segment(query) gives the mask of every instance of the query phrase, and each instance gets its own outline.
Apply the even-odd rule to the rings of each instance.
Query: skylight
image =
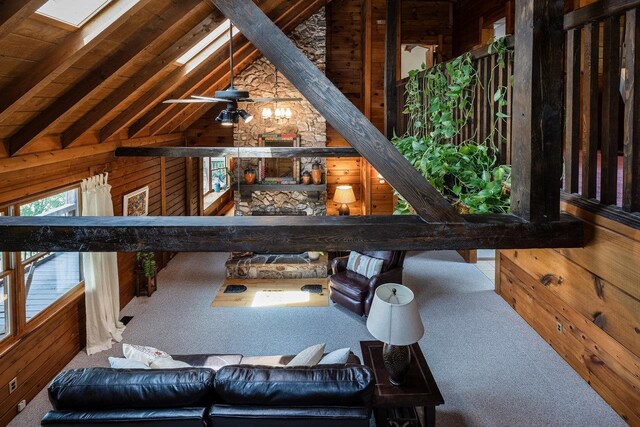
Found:
[[[41,15],[74,27],[80,27],[104,8],[104,7],[113,0],[49,0],[41,7],[36,12]]]
[[[177,61],[180,65],[184,65],[217,39],[223,34],[228,31],[229,25],[229,20],[227,19],[217,27],[197,44],[180,57]]]

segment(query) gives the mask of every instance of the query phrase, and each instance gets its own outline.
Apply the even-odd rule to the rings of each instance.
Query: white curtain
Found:
[[[83,266],[85,282],[86,320],[87,345],[86,350],[89,355],[103,351],[111,348],[114,341],[120,343],[125,326],[119,321],[120,308],[117,253],[102,253],[92,252],[83,254]],[[103,174],[82,181],[82,216],[113,216],[114,212],[111,196],[111,186],[107,184],[109,174]]]

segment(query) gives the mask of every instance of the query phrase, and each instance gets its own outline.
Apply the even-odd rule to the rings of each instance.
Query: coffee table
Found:
[[[379,427],[390,425],[411,426],[421,426],[419,419],[421,414],[427,427],[435,427],[435,407],[445,403],[440,392],[418,343],[411,345],[411,365],[404,384],[400,386],[395,386],[390,383],[383,361],[382,353],[383,343],[378,341],[360,341],[363,358],[363,363],[373,371],[375,382],[374,407],[376,415],[376,422]],[[414,421],[410,419],[416,417],[411,414],[417,414],[419,418]],[[392,425],[389,421],[394,421]]]

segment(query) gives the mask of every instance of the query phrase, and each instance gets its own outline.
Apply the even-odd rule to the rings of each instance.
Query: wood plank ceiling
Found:
[[[3,94],[0,102],[0,158],[94,144],[135,137],[163,135],[184,130],[209,110],[210,105],[173,105],[161,104],[165,98],[187,97],[192,94],[212,95],[214,91],[227,87],[229,80],[228,42],[222,45],[208,56],[183,64],[178,61],[184,54],[207,38],[226,18],[207,0],[115,0],[83,26],[76,29],[39,16],[34,12],[47,1],[41,0],[0,0],[0,90]],[[330,0],[256,0],[256,4],[287,34],[327,4]],[[238,73],[261,55],[243,36],[235,35],[235,69]]]

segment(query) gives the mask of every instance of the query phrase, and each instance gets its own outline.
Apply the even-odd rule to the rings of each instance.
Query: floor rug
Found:
[[[216,307],[327,307],[329,302],[328,278],[312,279],[226,279],[217,294],[211,305]],[[225,292],[228,287],[236,289],[239,285],[248,288],[244,293],[233,293]],[[318,286],[322,287],[318,293]]]

